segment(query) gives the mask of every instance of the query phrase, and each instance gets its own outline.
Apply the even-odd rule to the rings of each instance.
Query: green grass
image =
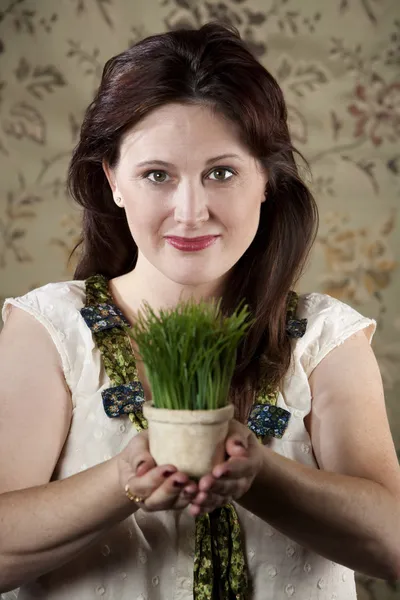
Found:
[[[157,315],[146,302],[133,326],[127,329],[128,333],[136,342],[145,366],[146,373],[152,392],[153,405],[158,408],[189,410],[202,410],[217,409],[227,405],[229,390],[235,366],[237,349],[239,343],[250,325],[248,307],[240,305],[231,316],[222,316],[220,306],[222,302],[190,301],[180,303],[173,309],[161,309]]]

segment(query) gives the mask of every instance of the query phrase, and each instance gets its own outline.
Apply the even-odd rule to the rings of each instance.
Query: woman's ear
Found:
[[[265,187],[264,192],[263,199],[262,197],[261,203],[264,203],[266,201],[268,194],[268,182]]]
[[[104,158],[102,161],[102,167],[109,184],[111,189],[114,196],[119,196],[115,180],[115,175],[113,169],[111,169],[109,165]]]
[[[102,163],[102,167],[111,189],[114,201],[118,207],[123,208],[123,200],[119,192],[118,187],[116,183],[114,170],[110,167],[108,163],[103,159]]]
[[[267,198],[269,190],[269,173],[265,167],[264,168],[263,166],[262,171],[264,182],[264,192],[263,197],[261,201],[261,203],[264,203]]]

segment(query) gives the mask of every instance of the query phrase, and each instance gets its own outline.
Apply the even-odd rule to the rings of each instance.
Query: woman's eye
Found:
[[[234,174],[230,169],[224,168],[215,168],[210,174],[210,178],[217,181],[226,181],[226,180],[231,178]],[[211,175],[215,175],[212,178]]]
[[[162,171],[152,171],[147,173],[146,173],[145,177],[149,179],[151,182],[156,183],[164,183],[167,179],[168,176],[166,172]]]

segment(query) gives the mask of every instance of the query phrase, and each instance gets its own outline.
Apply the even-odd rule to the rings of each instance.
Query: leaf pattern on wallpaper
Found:
[[[296,96],[302,98],[308,93],[316,90],[323,84],[327,83],[330,78],[323,65],[315,62],[293,61],[288,57],[284,56],[276,72],[277,79],[284,89],[291,92]]]
[[[15,71],[15,74],[17,81],[23,84],[28,92],[34,97],[41,100],[45,94],[54,92],[56,88],[67,86],[67,83],[63,75],[57,67],[51,64],[43,66],[36,65],[36,66],[31,65],[25,57],[21,57],[18,65]]]
[[[388,169],[395,175],[399,175],[400,173],[400,154],[395,156],[388,160],[386,164]]]
[[[9,190],[6,195],[6,201],[5,212],[0,218],[0,268],[5,268],[7,256],[10,254],[20,263],[29,262],[33,260],[32,255],[26,247],[25,239],[29,222],[37,217],[36,208],[37,204],[42,202],[42,197],[33,193],[26,188],[26,183],[22,174],[19,174],[19,190],[15,191]]]
[[[40,15],[42,14],[30,6],[32,5],[26,0],[10,0],[8,6],[0,11],[0,23],[7,18],[13,26],[16,33],[21,34],[27,33],[31,36],[34,36],[42,30],[47,33],[51,33],[53,25],[55,24],[58,18],[58,14],[54,12],[49,16]]]
[[[87,76],[94,76],[94,86],[97,87],[101,77],[103,68],[103,64],[99,59],[100,51],[98,47],[94,47],[91,51],[85,49],[80,41],[75,41],[70,39],[67,41],[69,48],[66,54],[67,57],[75,59],[81,68],[83,73]]]
[[[10,110],[8,115],[2,119],[3,130],[6,134],[19,140],[27,138],[36,143],[42,145],[46,144],[46,122],[41,112],[35,107],[25,102],[17,102]]]
[[[295,143],[302,144],[306,144],[308,140],[308,127],[307,118],[301,107],[301,103],[295,104],[299,100],[318,90],[322,85],[327,83],[329,79],[329,75],[326,69],[322,64],[315,62],[296,61],[285,55],[282,55],[274,73],[285,94],[288,111],[288,123],[292,138]]]
[[[6,88],[7,84],[6,81],[1,81],[0,79],[0,112],[2,107]],[[8,156],[8,150],[6,146],[6,141],[4,140],[0,137],[0,153],[4,155],[4,156]]]
[[[305,32],[314,33],[321,18],[321,12],[317,11],[308,16],[304,16],[300,10],[288,10],[276,16],[276,25],[281,33],[295,35]]]
[[[343,120],[339,118],[335,110],[331,109],[330,112],[330,121],[332,129],[333,137],[333,138],[335,142],[337,141],[344,126],[343,121]]]
[[[379,22],[375,13],[375,9],[382,2],[379,0],[341,0],[339,8],[340,13],[345,13],[348,9],[356,7],[361,9],[372,23],[375,25]]]
[[[4,213],[0,213],[0,268],[6,268],[9,256],[13,256],[20,263],[33,261],[34,257],[26,246],[26,238],[31,222],[38,217],[38,206],[44,201],[44,197],[49,195],[53,200],[67,195],[65,180],[52,171],[59,163],[64,163],[70,152],[55,155],[49,159],[43,160],[35,180],[27,183],[23,173],[18,173],[18,182],[19,186],[17,190],[9,190],[6,194],[6,201]]]
[[[111,11],[112,4],[113,4],[112,0],[71,0],[76,6],[76,12],[78,16],[82,15],[84,13],[90,13],[92,6],[96,6],[102,18],[107,25],[111,28],[113,28],[113,22],[110,15]]]
[[[71,254],[73,250],[77,245],[80,239],[80,235],[82,223],[82,216],[80,211],[79,213],[69,214],[64,214],[61,219],[59,224],[62,230],[60,235],[51,238],[49,244],[61,250],[65,266],[64,273],[72,276],[77,262],[77,257],[75,254],[71,259]]]
[[[73,113],[69,113],[68,118],[70,128],[71,136],[71,140],[74,144],[78,141],[81,124],[81,123],[83,119],[83,114],[82,114],[80,119],[74,114]]]
[[[303,113],[301,113],[299,109],[292,105],[288,103],[287,105],[288,115],[288,124],[290,132],[292,139],[295,143],[304,144],[308,141],[308,124],[306,118]]]
[[[332,197],[336,197],[335,185],[335,181],[333,176],[325,176],[320,175],[312,177],[312,181],[310,186],[315,197],[320,198],[325,195]]]
[[[380,190],[379,182],[375,173],[376,169],[376,162],[370,159],[365,159],[363,158],[358,160],[348,155],[342,154],[342,160],[351,164],[363,173],[368,179],[375,194],[378,194]]]
[[[3,154],[4,156],[8,156],[9,154],[6,143],[6,140],[3,140],[1,136],[0,139],[0,154]],[[0,81],[0,111],[2,106],[3,100],[3,94],[6,87],[6,82],[4,81]]]
[[[399,64],[400,48],[400,18],[394,18],[391,24],[391,29],[386,38],[381,40],[377,50],[377,45],[368,45],[366,49],[361,43],[355,42],[349,42],[345,39],[334,36],[330,37],[330,47],[329,51],[330,57],[334,60],[339,60],[342,66],[350,73],[359,79],[370,79],[375,70],[383,71],[383,67],[393,67],[398,68]],[[394,72],[397,73],[396,79],[398,79],[398,69]]]

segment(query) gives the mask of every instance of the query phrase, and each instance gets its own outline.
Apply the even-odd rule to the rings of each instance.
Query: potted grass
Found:
[[[229,401],[229,390],[235,366],[238,345],[250,325],[248,308],[241,304],[231,316],[223,316],[221,312],[221,302],[203,300],[198,303],[192,301],[182,302],[172,309],[162,309],[157,313],[145,303],[129,333],[136,343],[141,357],[152,393],[152,400],[144,404],[143,413],[148,422],[150,451],[157,464],[171,463],[192,478],[198,479],[208,472],[219,462],[223,462],[225,454],[224,443],[228,432],[229,422],[233,417],[234,407]]]

